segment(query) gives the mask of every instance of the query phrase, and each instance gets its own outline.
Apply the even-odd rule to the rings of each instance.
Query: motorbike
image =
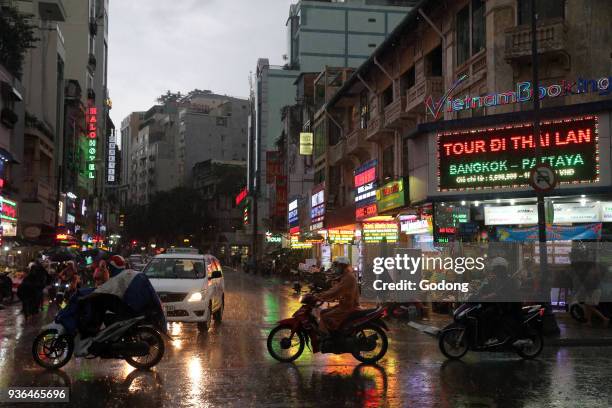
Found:
[[[388,328],[382,319],[386,314],[386,309],[382,307],[355,311],[345,320],[339,329],[327,336],[321,337],[315,313],[323,302],[318,302],[311,293],[302,296],[300,300],[301,306],[290,318],[279,321],[277,326],[270,333],[267,339],[267,348],[271,356],[281,362],[290,362],[296,360],[303,353],[305,346],[309,346],[313,353],[330,353],[339,354],[350,353],[358,360],[364,363],[373,364],[385,356],[388,346],[388,339],[386,333]]]
[[[58,278],[54,283],[50,289],[49,298],[53,301],[60,306],[66,301],[68,301],[73,292],[70,288],[70,284]]]
[[[544,343],[541,331],[544,308],[540,305],[527,306],[522,308],[522,319],[520,333],[506,333],[504,339],[490,344],[487,339],[483,339],[480,315],[483,309],[483,303],[466,303],[457,308],[453,314],[454,322],[442,329],[439,335],[439,347],[442,353],[448,358],[454,360],[462,358],[469,350],[479,352],[497,352],[514,351],[524,359],[534,359],[541,353]]]
[[[156,365],[163,357],[165,350],[165,344],[162,335],[166,335],[166,329],[151,322],[156,320],[148,316],[118,316],[112,313],[107,313],[104,319],[104,328],[91,337],[83,339],[77,330],[71,331],[56,321],[43,327],[42,331],[35,337],[32,347],[32,353],[35,363],[46,369],[59,369],[69,362],[74,353],[76,357],[112,359],[122,359],[132,366],[138,369],[148,369]],[[160,309],[157,313],[164,313]]]
[[[572,317],[578,322],[585,323],[587,320],[585,316],[584,302],[573,302],[569,307],[569,311]],[[602,302],[595,307],[606,317],[611,318],[612,316],[612,303],[608,302]]]

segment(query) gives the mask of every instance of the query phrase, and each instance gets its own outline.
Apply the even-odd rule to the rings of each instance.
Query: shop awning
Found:
[[[5,149],[0,147],[0,159],[1,159],[8,162],[17,164],[19,163],[10,152]]]

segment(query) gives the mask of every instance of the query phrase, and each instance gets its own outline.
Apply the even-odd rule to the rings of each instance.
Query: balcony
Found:
[[[408,127],[415,123],[415,115],[406,111],[407,102],[407,98],[404,96],[395,100],[385,108],[385,127],[389,128],[400,129]]]
[[[354,129],[347,134],[347,138],[346,147],[347,154],[351,154],[356,152],[359,148],[364,147],[365,144],[366,130],[357,125]]]
[[[346,156],[346,140],[342,140],[335,145],[329,147],[328,159],[329,165],[336,165],[342,161]]]
[[[444,94],[444,88],[443,77],[439,76],[432,76],[430,77],[426,77],[414,86],[407,90],[406,97],[406,107],[405,111],[409,113],[425,113],[425,100],[430,96],[435,100],[439,99]]]
[[[375,141],[392,134],[393,130],[385,127],[385,117],[384,112],[381,112],[377,115],[371,117],[368,123],[366,135],[366,141]]]
[[[25,201],[36,202],[41,202],[46,203],[51,201],[53,195],[51,186],[49,182],[48,178],[41,178],[43,177],[36,178],[32,176],[25,176],[23,182],[22,189],[23,193],[23,197]]]
[[[567,54],[567,26],[564,20],[560,18],[544,20],[538,24],[536,31],[538,50],[538,54],[552,54],[556,53]],[[532,44],[531,29],[530,25],[522,25],[506,30],[505,37],[506,46],[505,53],[505,57],[507,61],[527,59],[531,59],[531,50]]]
[[[90,17],[89,24],[89,30],[91,35],[96,36],[98,32],[98,26],[96,18],[92,17]]]
[[[38,2],[38,9],[41,20],[50,21],[64,22],[66,18],[66,13],[65,9],[61,0],[45,0]]]

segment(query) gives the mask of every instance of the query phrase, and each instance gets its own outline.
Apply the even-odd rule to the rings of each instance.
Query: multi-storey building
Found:
[[[20,179],[15,181],[20,185],[19,231],[29,239],[47,241],[53,238],[55,231],[58,197],[58,180],[56,171],[63,132],[63,94],[66,59],[65,39],[58,23],[65,21],[67,14],[62,1],[33,1],[31,2],[12,2],[20,11],[34,16],[32,21],[35,26],[35,35],[38,39],[33,48],[28,50],[23,66],[23,76],[25,112],[24,146],[22,168],[19,175]]]
[[[611,233],[612,223],[609,213],[612,183],[610,129],[612,124],[611,73],[608,57],[612,5],[608,2],[565,0],[539,2],[537,29],[542,136],[538,142],[533,136],[530,4],[529,0],[468,0],[442,4],[434,1],[421,1],[396,29],[318,110],[313,121],[315,185],[324,186],[325,213],[313,228],[326,236],[333,250],[320,253],[344,253],[349,245],[335,244],[339,229],[360,230],[349,242],[360,243],[405,240],[410,243],[435,240],[439,242],[458,240],[501,240],[522,236],[537,223],[536,195],[528,182],[531,169],[540,161],[554,168],[559,182],[547,204],[552,210],[554,232],[568,240],[586,236],[596,239]],[[355,214],[349,222],[342,214]],[[312,196],[320,193],[313,187]]]
[[[263,238],[263,232],[271,228],[270,222],[275,216],[268,210],[278,207],[270,202],[274,187],[270,187],[272,177],[267,176],[268,167],[275,164],[268,164],[268,156],[274,161],[276,142],[282,131],[282,122],[281,111],[284,106],[295,104],[295,82],[301,72],[319,72],[326,66],[357,67],[368,58],[370,54],[389,34],[410,9],[416,1],[387,1],[353,0],[341,2],[329,1],[302,0],[291,6],[286,24],[289,41],[288,53],[284,57],[286,64],[282,66],[271,66],[268,59],[259,59],[257,63],[253,115],[253,130],[249,136],[249,144],[252,150],[249,155],[248,172],[247,178],[251,195],[256,197],[257,219],[253,225],[257,224],[259,236]]]
[[[138,134],[131,133],[129,155],[130,168],[128,172],[130,185],[128,199],[128,203],[142,205],[147,204],[152,194],[156,192],[170,190],[175,187],[192,185],[192,172],[195,164],[205,160],[246,161],[246,134],[248,111],[248,101],[241,99],[217,94],[207,91],[196,90],[179,99],[155,106],[144,114],[138,126]]]
[[[121,181],[119,203],[120,201],[121,208],[125,208],[134,197],[131,197],[132,191],[129,187],[132,179],[132,172],[134,165],[131,159],[133,148],[137,143],[138,133],[140,124],[144,119],[144,112],[134,112],[122,120],[121,124],[120,133],[121,167]]]

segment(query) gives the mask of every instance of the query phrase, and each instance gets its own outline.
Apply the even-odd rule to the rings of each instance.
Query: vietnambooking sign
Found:
[[[539,138],[534,137],[531,124],[526,123],[484,128],[445,132],[437,135],[438,191],[454,191],[458,190],[529,186],[530,171],[538,163],[548,164],[555,170],[561,184],[598,182],[599,178],[598,118],[594,116],[579,117],[541,122],[541,133]]]
[[[466,96],[459,98],[454,98],[449,96],[460,83],[467,79],[466,74],[454,82],[450,89],[436,102],[430,95],[425,101],[426,112],[436,119],[440,118],[443,111],[452,112],[519,103],[524,103],[532,100],[533,94],[533,87],[531,82],[519,82],[514,89],[499,93],[493,93],[482,96]],[[540,99],[551,98],[590,93],[596,93],[602,96],[608,96],[612,91],[610,84],[612,77],[603,77],[598,79],[589,79],[579,78],[575,81],[563,80],[559,83],[539,86],[538,94]]]

